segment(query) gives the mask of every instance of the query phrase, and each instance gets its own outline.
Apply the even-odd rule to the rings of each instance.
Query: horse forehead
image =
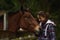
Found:
[[[25,24],[29,22],[32,23],[32,21],[35,21],[32,17],[31,14],[26,13],[22,16],[22,18],[21,18],[21,22],[25,23]],[[25,23],[25,22],[27,22]]]
[[[24,19],[26,22],[31,22],[32,24],[34,20],[35,21],[35,19],[34,19],[29,15],[30,16],[25,16]]]

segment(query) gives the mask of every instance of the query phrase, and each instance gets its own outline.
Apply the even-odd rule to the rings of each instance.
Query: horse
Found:
[[[19,28],[21,28],[25,30],[30,31],[38,30],[39,26],[37,22],[30,12],[26,11],[24,11],[24,14],[20,11],[16,13],[15,12],[13,16],[13,14],[8,16],[8,30],[12,32],[16,32]]]
[[[39,31],[40,26],[39,25],[35,18],[32,16],[31,12],[27,11],[21,12],[23,11],[19,11],[12,13],[8,13],[8,18],[7,16],[8,21],[8,25],[7,30],[9,33],[16,33],[21,27],[24,31],[25,30],[29,32],[32,32]],[[3,30],[3,21],[0,21],[0,30]]]

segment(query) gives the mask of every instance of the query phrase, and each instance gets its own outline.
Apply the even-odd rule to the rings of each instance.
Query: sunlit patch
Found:
[[[20,31],[24,31],[21,27],[19,30]]]

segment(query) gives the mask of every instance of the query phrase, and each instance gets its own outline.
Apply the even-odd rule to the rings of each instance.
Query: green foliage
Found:
[[[3,9],[7,10],[12,8],[13,5],[10,5],[13,3],[11,1],[5,0],[0,0],[0,8]]]
[[[15,11],[19,9],[21,5],[20,5],[18,0],[0,0],[0,9],[8,11]]]

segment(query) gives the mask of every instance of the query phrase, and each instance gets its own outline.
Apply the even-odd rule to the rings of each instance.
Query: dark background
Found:
[[[33,16],[36,17],[37,12],[41,10],[44,11],[46,11],[50,13],[50,19],[54,21],[56,24],[55,31],[56,29],[56,39],[59,40],[60,40],[60,0],[21,0],[23,1],[19,0],[0,0],[0,10],[4,10],[10,12],[15,12],[19,10],[20,10],[20,9],[23,4],[23,7],[27,7],[30,8],[31,11]]]

